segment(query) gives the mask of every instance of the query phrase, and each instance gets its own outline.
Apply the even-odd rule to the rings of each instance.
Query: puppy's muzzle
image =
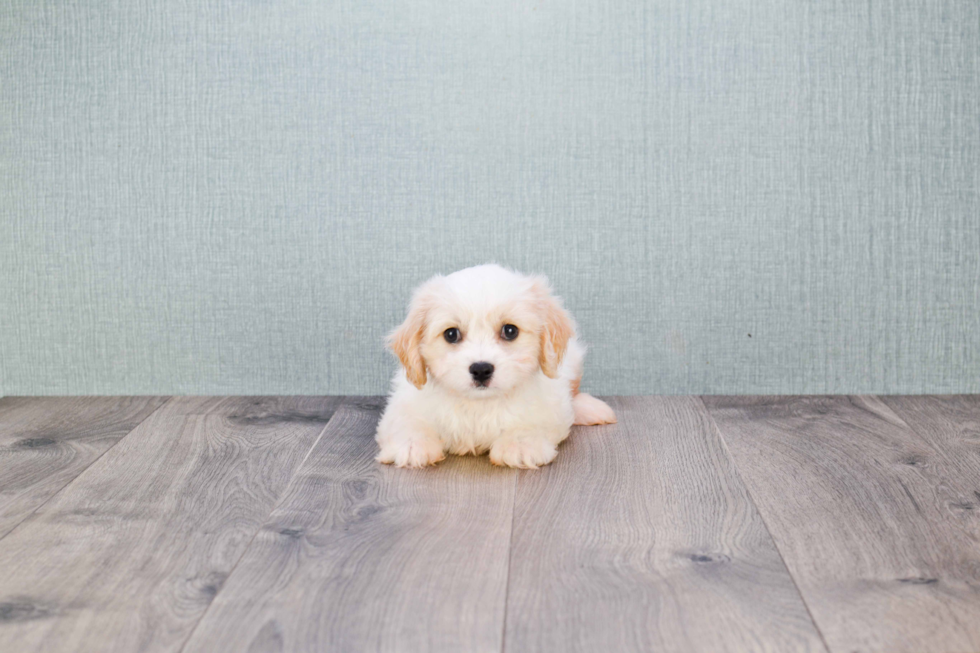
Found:
[[[489,383],[494,371],[494,366],[488,362],[475,362],[469,366],[469,371],[476,384],[481,386],[485,386]]]

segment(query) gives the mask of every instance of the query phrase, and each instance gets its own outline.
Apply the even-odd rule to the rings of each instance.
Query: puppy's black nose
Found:
[[[477,362],[472,364],[469,368],[470,373],[475,381],[482,383],[490,379],[494,371],[494,367],[491,363],[485,362]]]

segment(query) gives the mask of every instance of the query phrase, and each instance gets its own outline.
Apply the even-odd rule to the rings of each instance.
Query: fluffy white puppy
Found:
[[[550,463],[573,424],[603,424],[617,421],[612,409],[602,401],[579,391],[585,347],[577,341],[574,321],[551,291],[545,276],[526,276],[490,263],[428,280],[414,292],[405,321],[389,336],[387,341],[405,369],[393,379],[392,392],[377,429],[378,461],[404,467],[421,467],[442,461],[446,454],[488,454],[493,464],[530,469]]]

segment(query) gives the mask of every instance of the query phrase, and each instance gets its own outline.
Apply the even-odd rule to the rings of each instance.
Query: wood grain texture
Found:
[[[705,401],[823,635],[833,652],[879,651],[883,652],[980,651],[980,511],[954,508],[955,501],[969,502],[963,479],[934,446],[930,446],[881,401],[873,397],[705,397]]]
[[[940,460],[951,490],[948,507],[951,515],[958,519],[971,518],[980,510],[980,395],[949,395],[945,396],[884,396],[880,398],[929,445]]]
[[[0,539],[9,532],[165,402],[167,397],[7,397],[0,399]]]
[[[0,651],[85,650],[97,651],[174,650],[184,642],[284,490],[293,473],[320,434],[339,400],[335,398],[246,398],[228,399],[175,399],[159,409],[0,543]]]
[[[577,428],[550,467],[520,475],[516,499],[507,614],[506,651],[821,651],[825,648],[778,553],[699,400],[688,397],[645,397],[614,399],[619,425]]]
[[[515,471],[491,467],[486,458],[452,457],[436,467],[423,470],[396,469],[373,462],[376,448],[373,438],[382,400],[354,398],[345,402],[295,477],[288,490],[189,641],[186,652],[210,652],[219,649],[245,651],[500,651],[501,644]]]

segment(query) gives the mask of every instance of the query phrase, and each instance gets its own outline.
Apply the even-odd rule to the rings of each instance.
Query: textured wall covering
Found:
[[[593,345],[584,386],[599,393],[979,392],[980,377],[980,4],[975,0],[655,0],[383,2],[364,1],[188,2],[7,0],[0,7],[0,391],[7,393],[379,393],[393,367],[379,340],[400,320],[410,287],[431,274],[490,260],[550,275]]]

